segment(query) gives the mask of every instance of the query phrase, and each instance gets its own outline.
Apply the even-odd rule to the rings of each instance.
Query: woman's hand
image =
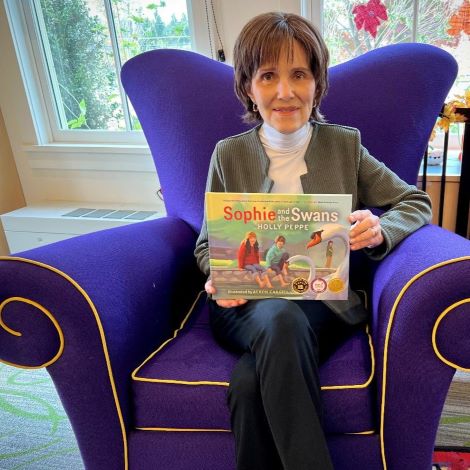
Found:
[[[247,303],[247,299],[217,299],[216,302],[220,307],[227,308],[237,307],[246,303]],[[215,288],[212,284],[212,280],[210,278],[205,284],[205,288],[206,292],[210,295],[212,295],[216,293],[216,289]]]
[[[354,251],[367,247],[368,248],[373,248],[378,246],[385,241],[384,240],[380,225],[380,218],[373,214],[368,210],[358,210],[349,215],[349,221],[354,224],[351,228],[350,233],[350,248]]]

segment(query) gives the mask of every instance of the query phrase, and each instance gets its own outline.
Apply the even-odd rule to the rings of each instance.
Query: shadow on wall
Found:
[[[24,196],[11,148],[10,141],[4,123],[3,115],[0,110],[0,214],[17,209],[26,205]],[[3,229],[0,223],[0,256],[9,254],[8,248],[4,234]]]

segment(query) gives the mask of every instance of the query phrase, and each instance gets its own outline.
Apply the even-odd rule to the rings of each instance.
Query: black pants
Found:
[[[318,369],[321,360],[330,354],[351,332],[353,328],[340,320],[326,305],[319,301],[291,301],[283,299],[251,300],[241,307],[225,309],[210,301],[211,325],[215,337],[224,347],[243,353],[232,374],[228,394],[228,402],[231,413],[232,429],[236,440],[237,470],[328,470],[333,468],[322,427],[322,410]]]

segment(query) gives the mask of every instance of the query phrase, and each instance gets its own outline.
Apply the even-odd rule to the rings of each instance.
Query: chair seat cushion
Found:
[[[214,339],[210,329],[208,308],[203,294],[197,301],[179,329],[172,338],[158,348],[133,374],[134,424],[136,428],[152,430],[199,430],[230,431],[230,416],[226,398],[231,373],[238,359],[237,355],[222,348]],[[373,355],[371,339],[365,328],[356,332],[321,366],[320,373],[324,406],[324,425],[327,433],[360,433],[374,430],[373,407]]]

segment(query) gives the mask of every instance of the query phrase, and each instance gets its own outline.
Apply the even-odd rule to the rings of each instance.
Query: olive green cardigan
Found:
[[[385,208],[389,209],[381,216],[381,227],[385,242],[380,247],[365,250],[368,255],[374,259],[382,259],[398,242],[431,220],[431,203],[427,194],[402,180],[382,163],[371,156],[361,144],[359,131],[353,128],[330,124],[314,122],[312,137],[305,155],[307,173],[300,177],[304,194],[352,194],[352,203],[353,211],[365,206]],[[212,156],[207,180],[206,191],[221,192],[270,193],[274,182],[268,177],[269,161],[258,135],[259,126],[246,132],[218,142]],[[350,290],[349,300],[324,301],[331,309],[349,323],[357,323],[365,319],[366,314],[356,293]],[[199,267],[205,274],[209,275],[209,256],[206,221],[204,217],[202,228],[196,244],[195,254]]]

